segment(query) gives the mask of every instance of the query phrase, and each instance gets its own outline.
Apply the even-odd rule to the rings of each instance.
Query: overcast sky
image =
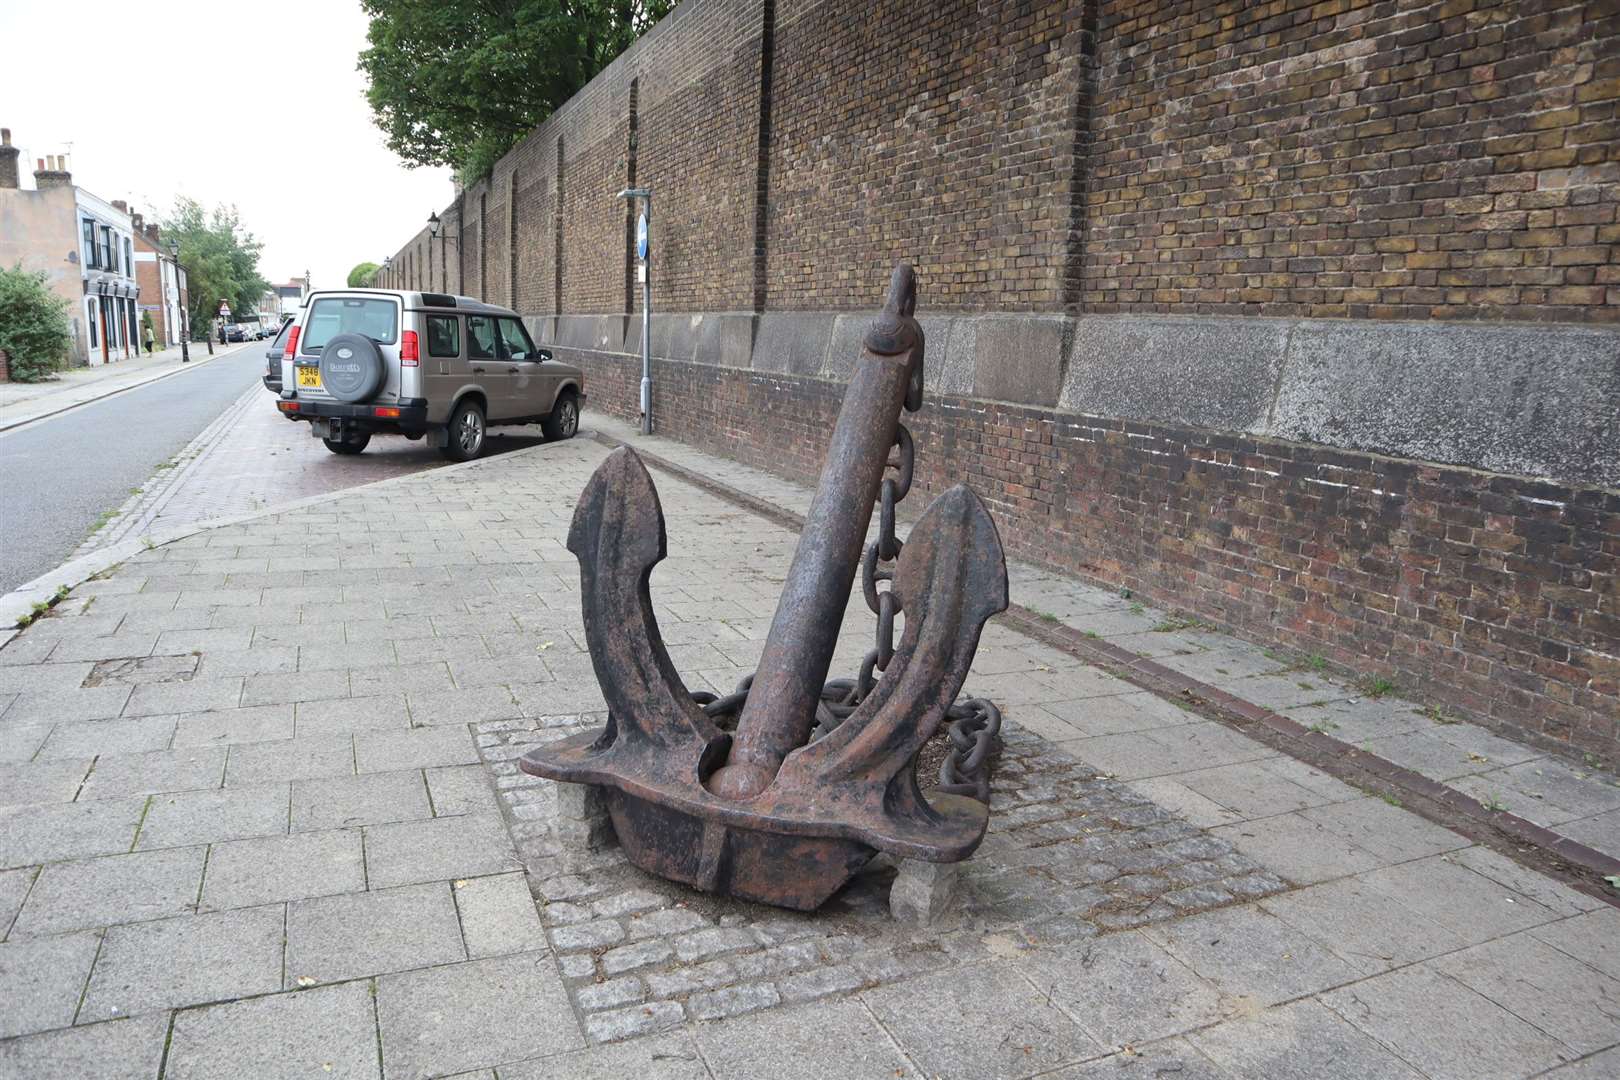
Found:
[[[150,218],[165,216],[182,193],[204,204],[235,203],[245,227],[264,243],[260,272],[274,284],[311,271],[315,286],[341,285],[351,266],[365,260],[379,262],[452,200],[450,171],[442,168],[407,169],[385,146],[364,99],[365,81],[355,62],[365,43],[366,19],[356,0],[278,0],[270,4],[225,0],[0,0],[0,122],[23,152],[23,186],[30,186],[37,157],[69,152],[74,182],[106,200],[124,200]]]

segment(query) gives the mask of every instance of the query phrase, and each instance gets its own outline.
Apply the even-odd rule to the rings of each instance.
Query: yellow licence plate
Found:
[[[321,381],[319,368],[310,366],[299,366],[297,370],[297,385],[300,387],[321,388]]]

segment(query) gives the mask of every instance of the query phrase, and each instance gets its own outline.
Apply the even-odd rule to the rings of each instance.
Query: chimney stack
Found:
[[[128,213],[129,209],[128,204],[122,200],[113,200],[111,204],[115,209],[122,213]]]
[[[0,189],[16,189],[20,187],[19,162],[20,150],[12,145],[10,128],[0,128]]]
[[[34,174],[36,186],[39,190],[45,190],[50,188],[71,186],[72,181],[71,174],[66,170],[66,157],[52,155],[38,160],[38,167]]]

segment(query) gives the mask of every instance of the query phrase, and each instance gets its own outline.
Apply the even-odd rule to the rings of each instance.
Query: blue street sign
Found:
[[[636,247],[638,259],[646,260],[648,253],[648,229],[646,215],[644,211],[638,218],[636,238]]]

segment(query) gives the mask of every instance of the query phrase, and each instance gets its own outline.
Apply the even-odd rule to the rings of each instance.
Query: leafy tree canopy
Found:
[[[447,165],[456,169],[465,183],[486,176],[496,161],[675,5],[676,0],[361,0],[370,20],[369,47],[360,54],[359,65],[370,81],[367,98],[390,147],[410,165]]]
[[[195,200],[183,196],[177,199],[171,215],[160,223],[165,238],[179,241],[181,265],[187,274],[189,319],[194,330],[208,326],[217,315],[219,299],[226,298],[235,317],[258,310],[269,284],[258,272],[258,260],[263,245],[242,227],[235,207],[219,206],[209,213]]]
[[[0,349],[7,353],[10,376],[20,382],[31,382],[46,378],[65,363],[71,341],[67,312],[68,302],[49,290],[44,272],[24,271],[19,264],[11,270],[0,266]]]
[[[372,275],[380,268],[377,263],[367,261],[357,264],[349,273],[347,277],[347,285],[352,288],[362,287],[368,284]]]

